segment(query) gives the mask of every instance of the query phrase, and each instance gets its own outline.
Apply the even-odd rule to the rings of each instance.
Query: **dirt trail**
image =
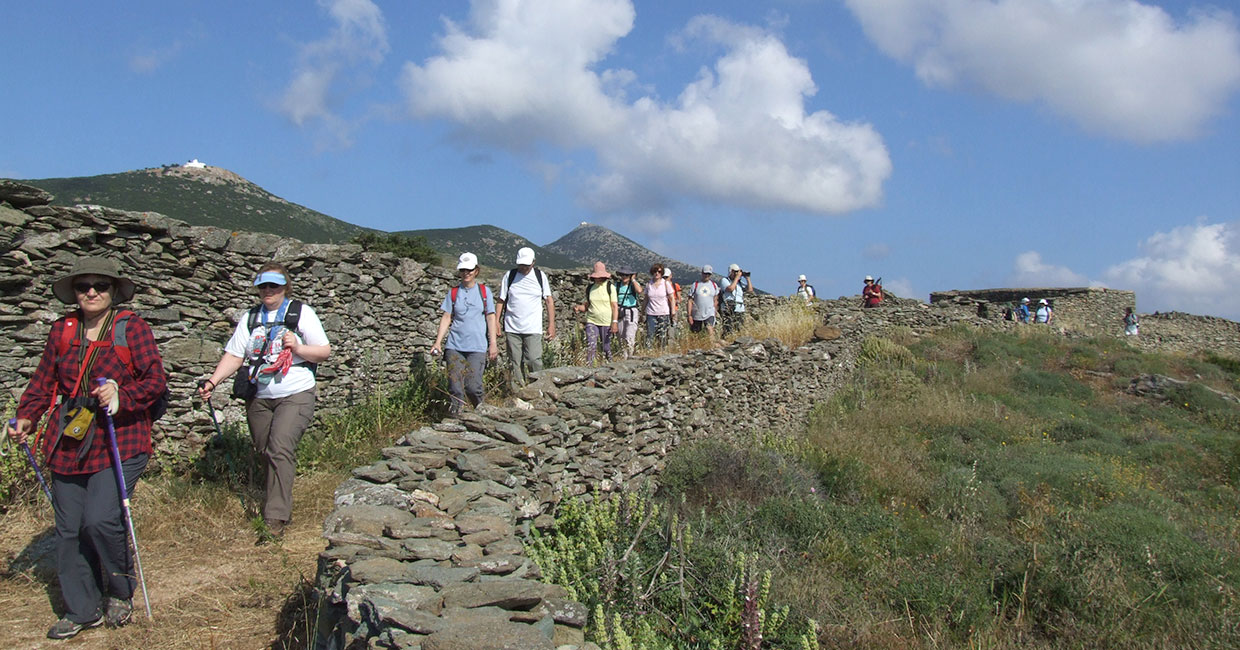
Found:
[[[134,518],[154,619],[146,620],[140,594],[135,594],[135,621],[122,629],[88,629],[70,641],[51,641],[44,636],[60,611],[51,538],[51,510],[45,505],[15,508],[3,516],[0,537],[0,644],[3,648],[67,648],[96,649],[201,648],[216,649],[301,648],[313,621],[305,621],[300,608],[303,585],[314,577],[317,553],[325,547],[320,524],[331,509],[332,492],[342,479],[339,475],[322,474],[297,478],[294,519],[281,544],[255,545],[256,537],[236,497],[223,491],[179,488],[158,478],[153,484],[140,483],[134,498]]]

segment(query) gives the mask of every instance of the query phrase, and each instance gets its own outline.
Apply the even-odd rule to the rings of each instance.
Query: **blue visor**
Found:
[[[266,283],[271,283],[279,285],[286,285],[287,281],[284,275],[278,272],[272,271],[267,271],[258,275],[253,284],[255,286]]]

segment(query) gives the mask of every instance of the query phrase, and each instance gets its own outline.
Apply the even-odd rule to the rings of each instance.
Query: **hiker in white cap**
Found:
[[[805,304],[811,304],[816,297],[816,292],[813,286],[808,284],[806,276],[802,273],[798,278],[798,285],[795,296],[804,300]]]
[[[1021,298],[1021,303],[1016,311],[1017,317],[1019,322],[1026,324],[1030,322],[1031,315],[1029,306],[1031,301],[1028,297]]]
[[[754,292],[749,272],[744,272],[738,264],[733,263],[729,267],[729,275],[723,280],[721,289],[720,314],[724,334],[737,330],[744,323],[745,314],[744,294]]]
[[[709,265],[704,265],[701,270],[701,279],[691,284],[691,293],[688,305],[688,316],[690,323],[690,332],[697,333],[705,329],[709,337],[714,341],[718,298],[720,291],[720,287],[713,279],[713,268]]]
[[[1038,302],[1038,307],[1035,313],[1035,323],[1048,325],[1052,323],[1054,317],[1053,310],[1049,303],[1046,299],[1040,299]]]
[[[864,285],[862,293],[863,303],[863,307],[870,308],[878,307],[882,303],[884,296],[882,286],[880,282],[876,282],[872,276],[866,275],[864,279]]]
[[[450,412],[453,416],[459,414],[467,397],[474,407],[484,402],[483,375],[486,362],[497,358],[498,350],[496,341],[497,325],[494,301],[485,284],[477,282],[479,271],[476,255],[467,252],[460,255],[457,267],[460,283],[449,291],[441,305],[442,314],[434,344],[429,352],[433,355],[440,355],[442,343],[451,398]]]
[[[508,271],[501,277],[497,299],[497,319],[503,331],[511,372],[511,382],[514,388],[522,386],[527,382],[528,373],[542,370],[542,341],[554,339],[556,332],[554,300],[547,276],[539,269],[535,268],[535,253],[532,248],[522,247],[517,252],[516,267]],[[543,311],[544,304],[547,312],[547,328],[544,336]]]

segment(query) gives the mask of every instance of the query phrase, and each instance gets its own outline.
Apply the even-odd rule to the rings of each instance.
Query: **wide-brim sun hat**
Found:
[[[594,262],[592,273],[588,276],[592,279],[606,279],[611,277],[611,275],[607,270],[605,265],[602,261]]]
[[[1045,299],[1041,299],[1038,303],[1040,305],[1047,305],[1048,303],[1049,302]]]
[[[136,288],[134,283],[122,274],[118,263],[109,259],[93,256],[78,257],[68,274],[55,281],[52,286],[54,296],[65,304],[77,304],[77,298],[73,287],[74,279],[79,276],[96,275],[112,278],[114,282],[114,286],[112,299],[114,304],[130,300],[134,295]]]
[[[635,271],[631,267],[623,266],[617,270],[617,274],[621,276],[635,275]]]
[[[869,275],[866,275],[864,279],[864,281],[873,281],[873,277]]]
[[[806,281],[807,279],[805,275],[804,274],[800,274],[798,278],[798,281]]]

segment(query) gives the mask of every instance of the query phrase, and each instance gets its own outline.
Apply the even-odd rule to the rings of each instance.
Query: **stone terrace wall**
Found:
[[[336,508],[323,528],[330,547],[321,555],[317,583],[323,605],[322,647],[463,648],[473,649],[583,647],[588,612],[558,587],[542,583],[539,568],[524,555],[522,540],[533,529],[552,525],[551,510],[562,498],[630,488],[657,477],[669,452],[686,441],[766,431],[802,431],[809,408],[832,394],[851,372],[860,338],[898,324],[926,330],[960,322],[988,324],[960,310],[933,308],[911,301],[872,310],[859,309],[857,300],[819,302],[825,322],[820,340],[794,350],[777,342],[742,339],[722,349],[617,362],[595,369],[564,367],[536,373],[513,407],[488,406],[411,432],[383,452],[383,459],[356,471],[335,493]]]
[[[1028,297],[1031,301],[1031,312],[1041,298],[1049,300],[1054,306],[1055,322],[1062,327],[1089,334],[1110,334],[1118,330],[1122,332],[1122,325],[1117,328],[1126,307],[1136,307],[1135,292],[1129,291],[1090,287],[1086,288],[1026,288],[1008,289],[956,290],[931,293],[931,304],[948,303],[967,306],[985,313],[986,318],[1001,320],[1003,309],[1009,304],[1017,306],[1022,298]]]

